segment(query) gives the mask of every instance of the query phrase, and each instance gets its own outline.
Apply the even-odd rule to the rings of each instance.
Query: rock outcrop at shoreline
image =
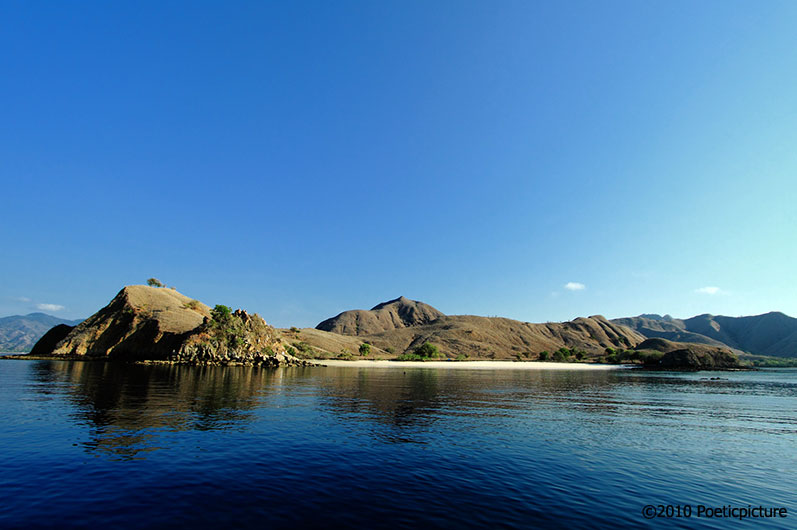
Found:
[[[644,365],[647,369],[666,370],[683,370],[687,371],[708,370],[735,370],[748,368],[740,363],[739,359],[730,349],[702,344],[673,342],[662,338],[655,338],[646,340],[637,346],[638,351],[655,351],[663,353],[659,361]]]
[[[244,311],[217,311],[172,289],[138,285],[124,287],[108,305],[71,330],[66,327],[52,328],[33,348],[36,356],[134,361],[150,361],[201,364],[230,364],[303,365],[308,363],[288,354],[278,333],[258,315],[250,315]]]
[[[214,315],[214,318],[205,318],[201,326],[192,331],[185,339],[178,350],[169,357],[172,362],[215,364],[261,364],[273,366],[286,365],[306,365],[311,364],[288,354],[276,330],[267,324],[263,318],[256,314],[250,315],[245,311],[239,309],[227,316]]]

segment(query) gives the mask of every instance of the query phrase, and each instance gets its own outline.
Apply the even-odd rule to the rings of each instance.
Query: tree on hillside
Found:
[[[231,316],[231,308],[225,305],[217,304],[211,311],[211,315],[213,320],[219,323],[225,323],[230,320]]]
[[[155,287],[164,287],[164,283],[163,285],[158,279],[154,278],[149,278],[147,281],[147,285]]]
[[[371,351],[371,345],[368,343],[364,343],[360,345],[359,349],[359,353],[363,356],[367,356]]]
[[[416,348],[414,351],[415,354],[423,358],[436,358],[440,355],[437,346],[434,345],[427,341],[422,345]]]

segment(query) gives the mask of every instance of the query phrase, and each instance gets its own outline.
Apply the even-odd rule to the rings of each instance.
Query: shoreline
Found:
[[[429,361],[397,361],[385,359],[367,360],[311,359],[304,359],[311,366],[330,367],[403,368],[484,369],[545,370],[561,370],[600,371],[638,368],[638,365],[624,365],[593,363],[563,363],[532,361],[487,360],[459,361],[447,361],[443,360]],[[52,356],[21,354],[0,354],[0,359],[27,360],[46,360],[92,362],[113,362],[109,359],[103,358],[89,358],[82,356]],[[176,363],[172,361],[156,360],[139,360],[132,363],[145,365],[166,364],[181,364],[202,366],[206,363]],[[232,366],[243,365],[239,363],[224,364]]]
[[[553,362],[497,360],[478,360],[462,361],[444,360],[422,361],[399,361],[384,359],[358,360],[324,359],[300,359],[295,363],[250,363],[231,361],[218,361],[192,362],[164,360],[115,360],[104,358],[77,356],[55,356],[20,354],[15,353],[5,354],[0,353],[0,359],[34,361],[38,360],[91,362],[148,365],[217,366],[265,366],[274,368],[295,366],[302,367],[331,367],[378,368],[384,369],[399,368],[455,369],[468,370],[504,370],[573,371],[606,371],[636,369],[650,371],[685,372],[718,371],[722,372],[737,371],[759,371],[760,368],[749,367],[679,368],[674,367],[662,368],[637,364],[610,364],[586,362],[561,363]]]
[[[557,363],[553,362],[494,360],[454,361],[403,361],[381,360],[346,360],[330,359],[326,360],[310,359],[311,362],[330,367],[357,367],[380,368],[435,368],[458,369],[504,369],[527,370],[595,370],[599,371],[628,369],[637,368],[633,365],[620,365],[593,363]]]
[[[438,368],[461,369],[502,369],[545,370],[611,370],[637,368],[639,365],[624,365],[593,363],[565,363],[530,361],[489,360],[457,361],[438,360],[434,361],[397,361],[386,359],[365,360],[315,359],[302,359],[312,366],[331,367],[407,368]],[[81,356],[54,356],[19,354],[0,354],[0,359],[27,360],[42,360],[96,362],[116,362],[148,365],[165,364],[180,364],[202,366],[209,365],[206,363],[181,363],[165,360],[114,361],[106,358],[97,358]],[[224,363],[230,366],[244,365],[241,363]]]

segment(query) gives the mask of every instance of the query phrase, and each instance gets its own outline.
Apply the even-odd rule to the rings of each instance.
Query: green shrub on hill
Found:
[[[191,301],[184,303],[184,308],[196,311],[199,311],[201,307],[201,303],[199,301],[195,300],[189,300]]]
[[[576,348],[567,348],[563,347],[550,354],[546,351],[541,352],[539,355],[539,360],[542,361],[550,360],[554,362],[576,362],[581,361],[587,358],[587,351]]]
[[[413,353],[423,358],[429,358],[427,359],[437,358],[441,356],[437,346],[434,345],[427,341],[422,344],[422,345],[415,349]]]
[[[606,348],[604,357],[600,360],[610,364],[654,364],[660,360],[664,353],[653,350],[639,350]]]
[[[292,350],[295,348],[293,355],[300,358],[309,359],[315,358],[317,356],[316,352],[313,347],[309,344],[303,341],[299,342],[295,342],[291,345],[293,346]]]
[[[230,323],[229,322],[231,318],[232,311],[230,307],[221,304],[217,304],[211,311],[211,316],[214,321],[220,324]]]
[[[427,360],[427,359],[413,353],[405,353],[401,355],[399,355],[396,359],[396,360],[401,361],[423,361]]]
[[[211,311],[211,318],[207,323],[206,328],[212,342],[216,344],[225,344],[229,349],[234,351],[240,349],[246,342],[247,329],[246,324],[241,318],[234,318],[231,308],[225,305],[217,304]]]
[[[401,355],[396,359],[402,361],[425,361],[441,357],[442,355],[437,347],[429,342],[427,341],[420,346],[414,349],[412,353],[406,353]]]

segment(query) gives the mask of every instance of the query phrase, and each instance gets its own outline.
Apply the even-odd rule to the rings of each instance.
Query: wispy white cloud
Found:
[[[45,311],[59,311],[64,309],[64,306],[56,304],[44,303],[39,303],[35,305],[37,309]]]
[[[578,282],[569,282],[564,285],[565,290],[566,289],[572,291],[578,291],[583,290],[587,287],[583,284]]]
[[[714,286],[705,286],[707,287],[702,287],[695,290],[696,293],[702,294],[713,295],[721,294],[725,294],[727,293],[718,287]]]
[[[32,299],[31,299],[27,297],[17,297],[13,299],[15,302],[28,303],[32,302]]]

